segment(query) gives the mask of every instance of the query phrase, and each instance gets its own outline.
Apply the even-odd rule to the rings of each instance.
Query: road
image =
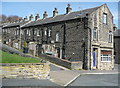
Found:
[[[96,74],[92,75],[88,74],[90,75],[84,75],[80,76],[74,81],[70,84],[68,85],[71,86],[118,86],[118,74]]]
[[[2,86],[59,86],[59,85],[52,82],[48,80],[44,80],[34,79],[3,79],[2,82]]]

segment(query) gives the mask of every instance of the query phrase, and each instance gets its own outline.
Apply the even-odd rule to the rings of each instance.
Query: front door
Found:
[[[96,67],[97,62],[96,64],[97,60],[97,50],[95,49],[93,49],[93,67]]]

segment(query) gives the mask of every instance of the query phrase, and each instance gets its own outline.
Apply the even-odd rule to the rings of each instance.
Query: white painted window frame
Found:
[[[111,62],[112,58],[111,59],[112,55],[109,54],[105,56],[105,54],[101,54],[101,62]],[[106,60],[103,60],[103,58],[106,58]]]

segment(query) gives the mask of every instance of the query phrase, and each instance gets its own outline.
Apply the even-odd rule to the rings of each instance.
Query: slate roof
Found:
[[[91,13],[96,10],[100,7],[102,6],[100,6],[98,7],[92,8],[79,11],[68,13],[70,14],[64,14],[53,17],[46,18],[44,19],[39,19],[41,20],[34,21],[28,24],[23,26],[24,27],[34,26],[39,25],[50,23],[64,21],[74,19],[81,18],[86,16],[86,13],[90,14]]]
[[[22,22],[10,23],[2,27],[5,28],[14,27],[18,27],[23,25],[29,21],[22,21]]]
[[[68,13],[70,14],[64,14],[53,17],[45,18],[46,19],[42,19],[35,21],[33,21],[29,22],[31,21],[27,22],[29,21],[26,22],[22,21],[24,22],[13,23],[7,24],[9,25],[4,26],[4,28],[11,27],[19,27],[19,26],[23,27],[27,27],[39,25],[51,23],[56,22],[64,21],[74,19],[81,18],[86,16],[86,13],[90,14],[91,13],[96,10],[100,7],[102,6],[97,6],[99,7],[91,8],[79,11]]]
[[[120,29],[119,29],[114,32],[114,36],[120,36]]]

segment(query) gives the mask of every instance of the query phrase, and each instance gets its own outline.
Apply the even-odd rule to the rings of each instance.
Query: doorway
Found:
[[[93,48],[93,67],[95,67],[96,69],[97,65],[97,49],[95,48]]]

